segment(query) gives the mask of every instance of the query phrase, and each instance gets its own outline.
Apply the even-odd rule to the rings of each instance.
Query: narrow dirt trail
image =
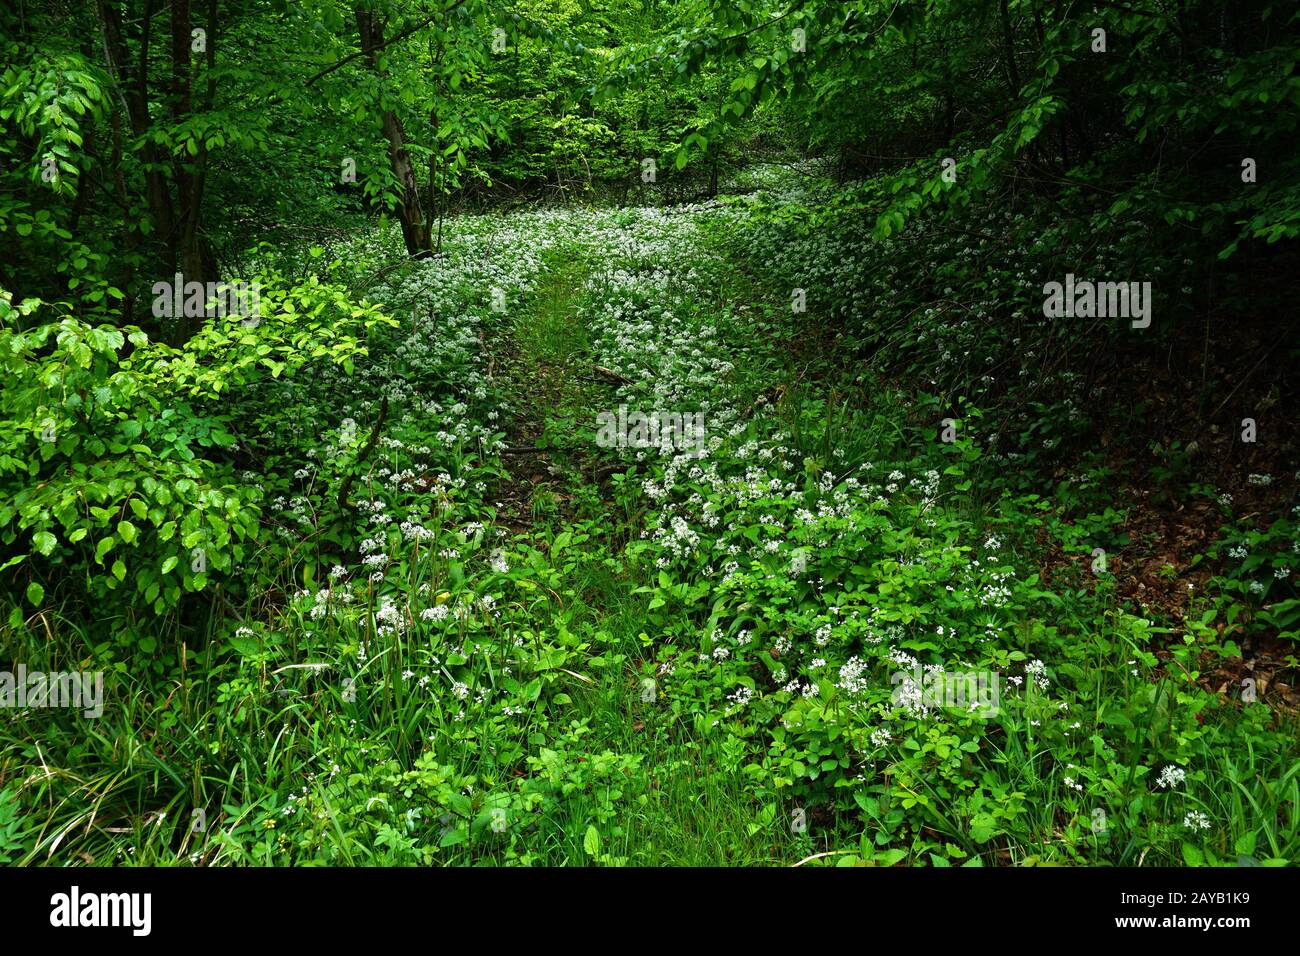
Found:
[[[499,490],[500,522],[514,532],[525,533],[540,520],[567,509],[566,462],[549,438],[558,411],[581,403],[575,374],[588,343],[583,326],[575,311],[587,273],[584,258],[570,245],[549,249],[543,260],[543,273],[525,308],[517,312],[493,345],[500,358],[500,374],[514,402],[507,423],[507,453],[504,458],[512,479]]]

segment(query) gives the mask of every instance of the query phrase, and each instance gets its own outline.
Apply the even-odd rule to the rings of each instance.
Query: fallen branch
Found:
[[[598,373],[614,381],[624,384],[630,385],[637,384],[632,380],[610,369],[597,365],[593,365],[593,370]]]

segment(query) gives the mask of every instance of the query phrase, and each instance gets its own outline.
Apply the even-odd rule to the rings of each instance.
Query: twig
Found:
[[[458,0],[455,4],[428,17],[402,32],[372,47],[358,50],[340,59],[333,64],[314,75],[305,82],[305,86],[312,86],[320,79],[340,68],[349,62],[364,55],[376,52],[391,44],[401,41],[426,26],[439,17],[450,13],[462,5],[465,0]]]
[[[1254,374],[1264,362],[1268,359],[1281,343],[1283,340],[1279,339],[1260,359],[1237,384],[1223,401],[1219,405],[1210,417],[1214,418],[1232,398],[1237,392]]]

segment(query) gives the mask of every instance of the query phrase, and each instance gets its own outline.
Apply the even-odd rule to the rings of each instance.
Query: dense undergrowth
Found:
[[[1120,464],[1087,456],[1089,438],[1116,410],[1057,356],[1101,334],[1032,320],[1036,278],[1082,258],[1102,271],[1153,253],[1122,244],[1065,251],[1034,209],[950,213],[873,241],[855,214],[826,215],[830,182],[756,171],[717,201],[689,207],[560,207],[449,219],[440,256],[405,261],[395,228],[258,258],[273,305],[258,325],[229,318],[177,349],[74,320],[22,333],[5,330],[5,529],[26,555],[0,637],[5,655],[34,669],[105,672],[103,718],[39,709],[0,711],[0,861],[69,864],[606,864],[907,863],[934,865],[1292,863],[1300,852],[1300,759],[1294,710],[1278,697],[1212,686],[1204,675],[1259,635],[1295,646],[1293,560],[1300,546],[1292,500],[1238,520],[1223,489],[1186,480],[1179,488],[1222,509],[1228,529],[1207,557],[1220,572],[1170,615],[1145,612],[1121,595],[1105,555],[1127,548]],[[704,431],[606,447],[597,419],[621,408],[699,413]],[[29,461],[66,461],[68,486],[25,483]],[[1006,217],[996,241],[961,231],[989,214]],[[1042,579],[1050,548],[1073,556]],[[960,684],[971,691],[945,703],[931,691]],[[79,400],[50,405],[51,383]]]

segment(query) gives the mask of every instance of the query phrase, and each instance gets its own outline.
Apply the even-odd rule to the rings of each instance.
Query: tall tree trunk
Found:
[[[109,115],[112,134],[112,148],[109,165],[118,202],[123,212],[122,248],[132,254],[125,257],[126,265],[124,286],[126,291],[122,304],[122,311],[128,322],[134,319],[137,300],[133,290],[135,273],[134,254],[145,240],[139,226],[130,215],[131,206],[122,165],[123,161],[122,128],[123,114],[115,107]],[[141,320],[141,324],[152,331],[153,322]]]
[[[397,212],[408,254],[416,258],[426,258],[432,254],[430,223],[423,211],[414,165],[407,150],[405,131],[399,118],[393,110],[383,110],[381,117],[382,129],[388,142],[390,166],[400,185],[401,192]],[[379,74],[376,50],[383,41],[382,28],[371,11],[357,8],[355,12],[360,38],[361,48],[372,71]]]
[[[1007,0],[1000,0],[1000,16],[1003,35],[1004,51],[1012,97],[1018,98],[1020,91],[1021,84],[1015,55],[1014,34],[1010,18]]]
[[[207,32],[206,55],[207,83],[204,111],[210,113],[215,109],[216,89],[215,60],[215,51],[218,40],[218,0],[207,0]],[[205,274],[219,279],[217,262],[211,245],[205,233],[200,233]],[[200,201],[206,195],[205,191],[209,161],[206,142],[201,147],[202,160],[198,175],[197,191]]]
[[[130,73],[120,11],[105,0],[99,0],[98,9],[108,70],[117,85],[124,112],[134,136],[143,137],[150,127],[148,68],[152,20],[155,10],[155,0],[145,0],[141,19],[138,56],[133,83],[129,83]],[[164,243],[164,265],[169,276],[176,268],[174,249],[169,240],[174,230],[174,211],[169,187],[158,150],[154,143],[146,141],[141,148],[146,188],[146,198],[155,233]]]
[[[206,148],[201,146],[192,158],[178,157],[173,166],[178,192],[178,219],[172,238],[176,258],[186,282],[195,281],[205,283],[216,280],[214,263],[202,226],[202,206],[207,155]],[[172,53],[172,116],[178,122],[193,114],[192,80],[192,25],[190,0],[171,0]],[[198,327],[188,318],[178,318],[178,332],[182,341],[188,339]],[[205,51],[209,50],[214,38],[210,35],[205,37]]]

